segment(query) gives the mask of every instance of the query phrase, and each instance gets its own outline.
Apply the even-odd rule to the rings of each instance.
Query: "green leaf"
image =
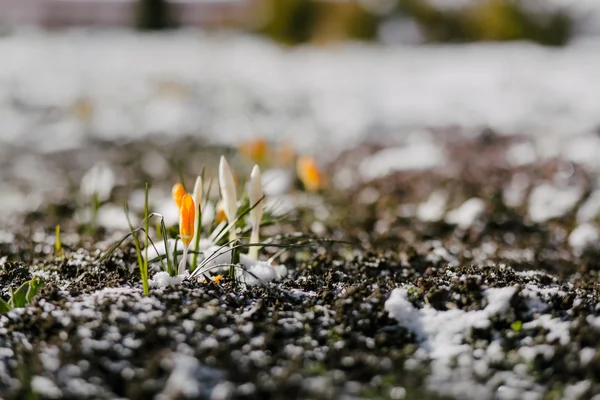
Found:
[[[518,320],[514,322],[511,325],[512,330],[517,332],[521,330],[522,326],[522,321]]]
[[[12,308],[9,303],[0,298],[0,314],[3,314],[11,310]]]
[[[24,283],[13,293],[10,301],[12,304],[13,308],[18,308],[23,307],[28,304],[27,299],[27,294],[29,290],[30,286],[30,281]]]
[[[45,284],[42,279],[38,276],[36,276],[30,281],[29,282],[29,288],[27,292],[26,299],[27,304],[30,304],[33,298],[34,297],[35,297],[39,290],[45,286]]]

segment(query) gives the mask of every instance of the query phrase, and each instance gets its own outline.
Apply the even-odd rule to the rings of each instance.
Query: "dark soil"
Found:
[[[577,253],[568,243],[568,235],[578,224],[575,213],[597,186],[593,171],[560,159],[539,160],[526,166],[513,167],[507,162],[506,151],[520,137],[500,137],[488,131],[468,140],[457,133],[441,132],[433,136],[444,148],[449,160],[442,166],[425,170],[396,172],[364,183],[357,172],[361,159],[383,147],[367,143],[343,154],[326,167],[332,177],[343,168],[352,170],[356,183],[344,190],[331,186],[297,207],[285,222],[267,229],[272,234],[299,232],[335,241],[317,241],[309,248],[292,248],[279,260],[289,271],[284,279],[261,286],[241,287],[227,277],[218,284],[186,281],[178,287],[154,288],[149,296],[143,296],[133,243],[127,240],[106,262],[99,259],[122,234],[77,222],[74,216],[83,206],[77,197],[75,184],[96,159],[109,161],[120,178],[107,203],[122,204],[127,196],[148,181],[168,192],[180,169],[189,185],[198,166],[190,160],[206,155],[204,163],[215,166],[222,149],[205,149],[198,143],[92,143],[83,155],[63,154],[42,158],[48,169],[69,171],[57,183],[63,193],[34,211],[13,215],[5,225],[13,240],[0,243],[0,296],[8,301],[9,290],[40,274],[47,284],[30,305],[0,316],[0,397],[7,399],[40,398],[140,399],[157,398],[338,399],[487,399],[589,399],[600,393],[600,315],[598,286],[599,249],[592,245]],[[454,312],[458,319],[494,307],[490,289],[514,288],[502,310],[490,315],[488,324],[470,324],[458,333],[460,352],[446,360],[436,354],[433,331],[421,331],[394,317],[390,295],[395,288],[402,288],[417,318],[424,322]],[[543,182],[553,182],[559,174],[563,185],[581,187],[582,198],[562,216],[535,223],[528,214],[528,198],[533,188]],[[413,210],[439,188],[448,192],[446,211],[457,208],[472,196],[484,200],[485,208],[467,228],[443,220],[421,221]],[[147,153],[160,150],[173,168],[157,178],[145,171],[140,159]],[[517,174],[527,177],[527,194],[521,205],[506,205],[502,195]],[[54,254],[54,225],[60,224],[64,233],[62,253]],[[314,212],[320,201],[327,213]],[[246,166],[241,159],[235,159],[236,166]],[[442,334],[444,327],[431,327]]]

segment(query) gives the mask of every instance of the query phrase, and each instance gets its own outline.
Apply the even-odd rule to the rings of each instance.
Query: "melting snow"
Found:
[[[577,211],[577,221],[581,223],[589,222],[590,221],[600,214],[600,190],[595,190]]]
[[[449,212],[448,213],[445,219],[447,223],[458,225],[460,228],[465,229],[469,228],[485,210],[485,202],[478,198],[471,198],[465,202],[458,208]]]
[[[396,171],[417,170],[433,168],[442,165],[445,161],[445,155],[443,149],[431,142],[426,141],[411,143],[405,146],[389,148],[382,150],[375,154],[364,159],[361,163],[359,168],[362,177],[367,180],[382,177]]]
[[[448,196],[446,192],[442,190],[435,190],[429,197],[426,202],[419,204],[416,214],[419,219],[423,221],[439,221],[442,217],[445,211],[446,204]]]
[[[578,187],[569,187],[563,188],[545,183],[534,188],[529,199],[529,216],[533,222],[541,223],[553,218],[560,217],[570,211],[576,204],[582,196],[582,189]]]
[[[569,236],[568,241],[575,254],[581,254],[585,248],[590,247],[596,246],[598,244],[600,237],[600,233],[596,227],[590,223],[585,223],[578,226],[573,230]]]
[[[488,289],[483,293],[488,299],[488,306],[482,310],[468,312],[458,309],[453,309],[446,311],[440,311],[428,306],[422,309],[417,309],[409,302],[407,289],[401,288],[394,289],[385,304],[385,310],[401,324],[417,334],[421,341],[421,346],[427,351],[431,358],[448,360],[452,357],[464,351],[469,346],[462,343],[464,335],[469,328],[486,328],[489,324],[489,317],[503,312],[509,307],[509,301],[516,291],[516,287],[507,287],[505,288],[494,288]]]

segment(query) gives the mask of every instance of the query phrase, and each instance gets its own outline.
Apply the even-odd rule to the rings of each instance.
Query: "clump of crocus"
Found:
[[[318,166],[313,158],[309,156],[299,156],[297,162],[297,173],[298,177],[302,183],[306,190],[313,192],[317,191],[322,188],[324,183],[322,174]]]
[[[184,245],[183,252],[183,257],[178,267],[178,274],[182,274],[185,270],[187,265],[187,259],[188,247],[194,235],[196,207],[193,197],[188,194],[184,194],[181,199],[180,216],[179,224],[180,230],[180,238]]]
[[[255,165],[251,173],[249,196],[251,209],[250,211],[251,231],[249,255],[252,259],[258,259],[258,247],[253,245],[259,243],[259,234],[260,224],[263,213],[263,193],[261,175],[259,166]]]
[[[221,156],[219,167],[219,182],[223,205],[224,212],[229,225],[229,238],[232,243],[237,237],[234,226],[238,209],[237,200],[236,188],[234,176],[228,163],[224,156]]]

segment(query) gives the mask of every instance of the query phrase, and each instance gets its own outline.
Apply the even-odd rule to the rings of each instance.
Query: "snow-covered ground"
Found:
[[[422,127],[460,126],[467,129],[489,126],[503,133],[543,134],[545,138],[589,132],[596,128],[600,119],[600,102],[596,101],[600,88],[600,41],[582,40],[562,49],[541,47],[527,43],[408,47],[386,47],[362,44],[348,44],[325,49],[311,47],[285,48],[262,39],[234,34],[208,34],[192,31],[146,36],[126,31],[89,32],[76,30],[59,33],[21,32],[0,39],[0,142],[27,145],[45,152],[82,146],[87,138],[139,138],[152,133],[201,135],[217,143],[229,143],[258,134],[281,141],[285,140],[325,157],[375,134],[400,133]]]

